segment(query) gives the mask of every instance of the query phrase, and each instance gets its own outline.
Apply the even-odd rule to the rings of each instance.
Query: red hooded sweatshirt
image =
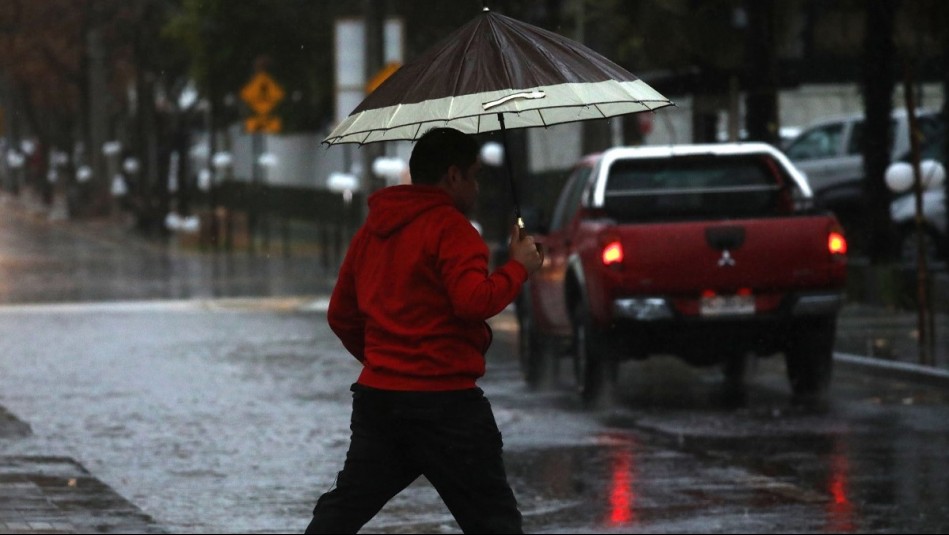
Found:
[[[364,364],[357,382],[368,387],[389,390],[441,391],[472,388],[485,371],[484,354],[493,338],[485,320],[499,313],[515,298],[527,276],[526,270],[519,262],[511,260],[490,275],[488,271],[488,249],[480,235],[443,190],[433,186],[408,185],[389,187],[369,196],[369,216],[351,242],[330,301],[328,316],[329,325],[350,353]]]

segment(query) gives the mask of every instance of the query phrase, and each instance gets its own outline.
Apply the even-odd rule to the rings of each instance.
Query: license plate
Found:
[[[701,297],[700,305],[700,314],[703,316],[723,316],[750,315],[755,313],[755,299],[753,295],[734,295],[728,296]]]

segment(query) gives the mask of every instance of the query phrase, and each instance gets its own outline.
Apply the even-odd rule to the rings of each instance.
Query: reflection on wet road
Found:
[[[949,410],[949,391],[903,382],[837,374],[831,406],[824,412],[809,412],[791,407],[781,359],[760,360],[744,406],[732,407],[722,395],[722,375],[715,369],[693,369],[672,358],[659,359],[624,364],[621,368],[622,397],[614,407],[591,414],[580,408],[567,372],[553,391],[514,396],[518,374],[513,367],[503,379],[512,382],[494,395],[541,420],[530,428],[544,427],[561,439],[576,431],[577,419],[593,420],[596,428],[586,430],[589,443],[570,447],[527,448],[537,437],[520,435],[517,426],[505,431],[509,464],[533,500],[526,505],[540,507],[542,503],[560,503],[563,509],[543,515],[543,521],[526,520],[526,527],[535,531],[680,533],[685,532],[945,532],[949,526]],[[503,332],[503,320],[496,330]]]

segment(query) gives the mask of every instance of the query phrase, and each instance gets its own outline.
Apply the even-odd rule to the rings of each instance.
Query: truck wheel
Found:
[[[525,306],[523,311],[519,315],[519,333],[518,340],[520,367],[526,383],[531,389],[548,388],[554,384],[558,370],[556,360],[552,354],[551,345],[547,338],[538,331],[534,323],[532,310]]]
[[[793,394],[795,404],[804,404],[821,403],[825,401],[832,375],[833,351],[836,329],[836,318],[822,318],[799,322],[795,327],[785,353],[786,368]]]
[[[595,327],[586,308],[581,304],[576,307],[573,318],[574,336],[574,368],[578,390],[584,403],[588,406],[601,406],[611,404],[615,391],[615,385],[618,368],[617,361],[606,351],[603,332]]]

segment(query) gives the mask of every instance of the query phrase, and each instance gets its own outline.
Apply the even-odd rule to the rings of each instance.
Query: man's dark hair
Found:
[[[479,151],[479,145],[473,137],[451,128],[436,128],[426,132],[417,142],[410,157],[409,168],[413,184],[435,185],[453,164],[465,170],[476,161]]]

